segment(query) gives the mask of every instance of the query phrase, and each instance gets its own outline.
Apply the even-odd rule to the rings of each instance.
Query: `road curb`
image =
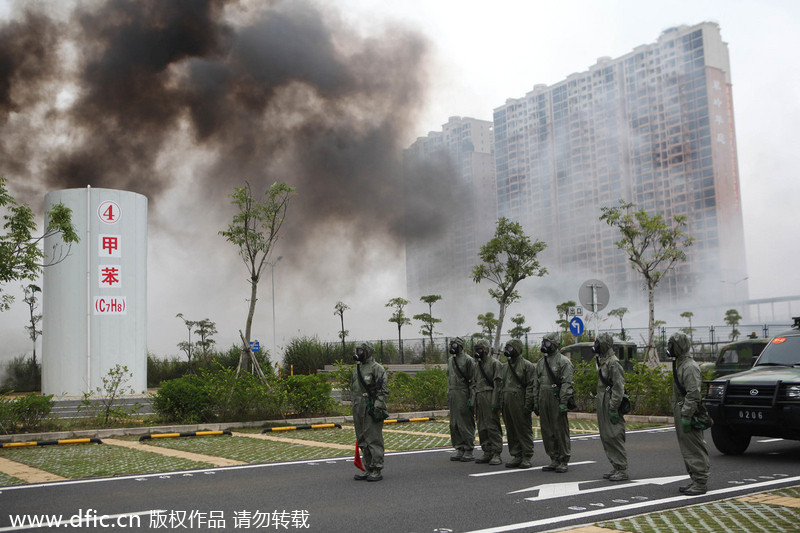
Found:
[[[186,425],[170,425],[133,428],[123,428],[65,431],[22,434],[0,435],[0,443],[7,442],[20,442],[36,440],[54,440],[84,438],[97,438],[133,436],[140,436],[153,433],[178,433],[200,431],[217,431],[268,426],[284,426],[288,423],[295,425],[309,425],[337,423],[353,423],[353,417],[348,415],[310,418],[268,420],[241,422],[213,423]],[[625,420],[630,423],[646,423],[666,425],[673,425],[674,421],[673,417],[663,416],[631,415],[625,415]],[[439,410],[397,413],[391,413],[394,418],[445,418],[449,416],[449,410]],[[569,412],[567,418],[577,420],[596,420],[596,413],[587,413]]]

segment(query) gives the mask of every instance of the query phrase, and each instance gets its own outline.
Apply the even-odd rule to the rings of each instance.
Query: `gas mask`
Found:
[[[509,358],[513,358],[517,355],[515,350],[514,347],[509,344],[505,346],[504,351],[504,355]]]
[[[592,349],[595,354],[600,354],[601,352],[600,346],[598,340],[595,340]]]
[[[541,347],[541,351],[546,354],[550,354],[555,352],[555,347],[553,343],[548,339],[544,339],[542,342]]]
[[[453,355],[457,355],[460,351],[460,347],[458,343],[454,342],[450,343],[449,353]]]
[[[667,356],[672,358],[676,358],[677,356],[677,352],[675,344],[672,340],[670,340],[666,351]]]
[[[366,351],[364,348],[358,347],[360,348],[357,348],[354,356],[354,360],[357,362],[363,362],[366,358]]]
[[[481,346],[481,347],[476,348],[475,353],[476,358],[481,359],[484,357],[485,353],[485,349]]]

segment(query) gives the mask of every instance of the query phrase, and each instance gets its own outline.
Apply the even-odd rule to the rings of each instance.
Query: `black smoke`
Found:
[[[344,22],[332,3],[307,1],[247,2],[216,0],[108,0],[62,5],[56,14],[47,11],[47,4],[17,3],[11,20],[0,24],[0,169],[24,201],[40,206],[42,194],[57,189],[91,186],[127,190],[145,194],[151,202],[151,226],[160,224],[157,207],[163,195],[190,178],[186,216],[216,216],[221,230],[230,218],[229,194],[247,180],[258,194],[276,180],[296,187],[279,253],[317,265],[331,246],[353,252],[344,268],[358,269],[358,256],[379,245],[391,250],[391,261],[401,260],[405,241],[445,231],[452,173],[403,184],[401,153],[425,99],[428,82],[428,41],[414,30],[390,24],[383,33],[362,36]],[[346,242],[332,243],[319,236],[336,228]],[[175,164],[191,165],[199,157],[187,177]],[[218,235],[207,235],[209,241],[221,242]]]

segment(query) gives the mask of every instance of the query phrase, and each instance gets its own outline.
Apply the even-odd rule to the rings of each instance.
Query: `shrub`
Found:
[[[124,405],[119,401],[122,395],[135,393],[134,388],[125,386],[132,376],[127,366],[116,364],[102,379],[102,386],[83,394],[82,403],[78,408],[79,412],[83,411],[98,419],[99,424],[104,426],[114,421],[126,419],[136,415],[143,406],[137,402],[133,405]]]
[[[662,415],[671,416],[672,412],[671,406],[672,380],[671,373],[660,366],[653,368],[641,362],[636,362],[632,371],[625,372],[626,383],[625,388],[631,399],[633,409],[631,414],[642,415]],[[575,366],[574,379],[575,397],[579,412],[594,412],[596,408],[596,399],[598,372],[593,363],[581,362]]]
[[[40,395],[32,393],[13,399],[3,396],[0,400],[0,430],[7,434],[22,432],[30,432],[38,430],[43,422],[49,415],[54,405],[51,395]]]
[[[578,407],[577,410],[581,412],[594,412],[596,408],[595,398],[597,389],[598,377],[598,373],[594,363],[580,362],[575,366],[574,375],[574,381],[575,399]]]
[[[410,374],[401,371],[399,372],[389,372],[388,385],[390,392],[388,402],[388,406],[390,410],[399,411],[412,411],[417,403],[414,398],[411,381],[412,383],[413,378]]]
[[[351,400],[351,392],[353,373],[355,368],[355,364],[349,364],[341,360],[335,362],[336,369],[326,375],[329,382],[333,386],[340,389],[342,392],[343,399],[348,401]]]
[[[271,374],[266,374],[266,380],[262,381],[258,376],[248,373],[237,374],[236,369],[219,367],[216,371],[205,370],[199,375],[195,374],[164,382],[159,390],[153,397],[153,407],[165,419],[180,423],[195,423],[219,420],[227,421],[258,420],[280,418],[287,407],[287,391],[286,382]],[[330,399],[330,385],[326,384],[329,390],[326,398]]]
[[[440,368],[431,368],[416,373],[412,380],[412,393],[417,404],[416,408],[424,410],[442,409],[447,407],[447,392],[448,388],[445,370]]]
[[[335,407],[335,403],[331,395],[332,388],[324,376],[308,375],[296,375],[288,378],[286,382],[288,405],[293,412],[300,416],[306,416],[330,413]]]
[[[634,414],[645,415],[671,415],[672,377],[671,372],[667,371],[662,366],[651,367],[641,362],[636,362],[632,372],[626,373],[626,389],[631,399]]]
[[[20,355],[12,360],[7,366],[7,374],[4,380],[0,386],[0,390],[5,391],[30,392],[41,390],[41,365],[25,355]]]
[[[284,351],[283,365],[284,369],[284,374],[288,374],[293,365],[293,374],[315,374],[317,369],[322,369],[326,365],[333,364],[337,361],[347,357],[347,355],[355,352],[355,342],[345,343],[345,352],[343,356],[341,343],[323,343],[316,337],[302,337],[292,339]]]
[[[152,388],[159,387],[162,382],[172,379],[178,378],[189,373],[190,367],[188,361],[182,361],[176,357],[169,359],[158,359],[148,352],[147,361],[147,387]]]
[[[153,407],[157,412],[168,420],[183,423],[209,422],[213,417],[215,402],[201,377],[197,375],[187,375],[179,378],[162,382],[159,390],[153,396]]]
[[[447,408],[447,393],[448,389],[445,370],[438,368],[430,368],[416,373],[413,377],[404,372],[398,372],[390,373],[389,380],[389,405],[391,410],[429,410]]]
[[[206,388],[214,402],[214,414],[216,419],[234,421],[280,418],[286,407],[286,388],[284,382],[270,373],[265,374],[266,382],[254,374],[244,373],[237,374],[236,370],[232,368],[220,368],[215,371],[204,371],[202,375]]]

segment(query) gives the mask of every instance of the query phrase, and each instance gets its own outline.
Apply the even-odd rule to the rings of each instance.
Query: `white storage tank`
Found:
[[[45,211],[60,202],[72,210],[72,220],[80,239],[79,243],[66,247],[58,236],[46,238],[44,242],[45,262],[61,261],[44,269],[43,290],[42,393],[60,396],[79,396],[103,386],[102,380],[117,365],[126,366],[132,376],[125,386],[140,394],[146,392],[147,354],[146,308],[147,278],[147,197],[128,191],[88,187],[50,192],[45,197]]]

